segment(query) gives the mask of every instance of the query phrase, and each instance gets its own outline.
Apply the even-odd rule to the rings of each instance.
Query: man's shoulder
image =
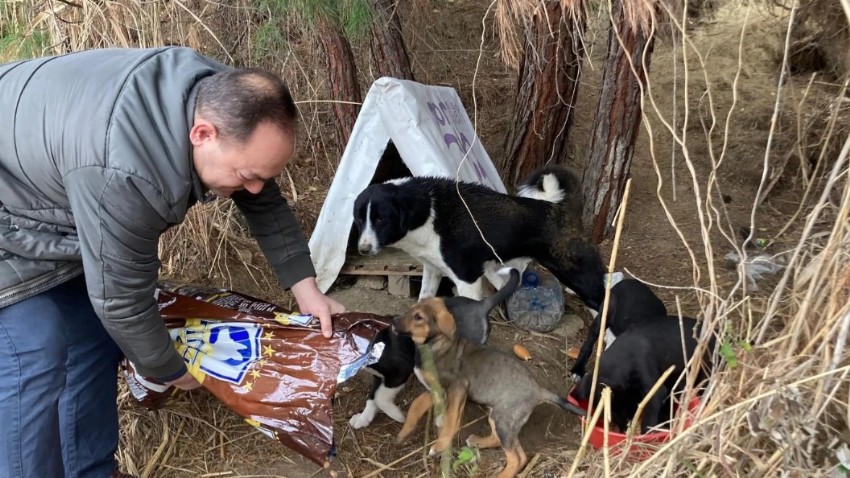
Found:
[[[166,200],[173,204],[184,204],[191,192],[192,178],[191,161],[192,147],[189,137],[194,111],[194,100],[200,80],[228,67],[187,47],[165,47],[150,50],[152,56],[133,72],[113,108],[110,121],[106,166],[133,174],[157,186]]]
[[[182,76],[208,73],[226,70],[230,67],[189,47],[181,46],[167,46],[162,47],[139,50],[140,54],[147,55],[150,59],[139,69],[139,73],[148,69],[169,71]]]

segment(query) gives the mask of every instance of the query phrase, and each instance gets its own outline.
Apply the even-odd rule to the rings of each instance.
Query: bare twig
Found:
[[[609,275],[607,281],[605,289],[605,296],[602,309],[598,318],[600,322],[599,336],[597,338],[595,359],[590,394],[588,401],[588,413],[592,413],[593,406],[598,377],[600,359],[604,345],[604,338],[607,325],[607,315],[610,301],[611,275]],[[629,178],[626,183],[622,202],[617,212],[616,216],[617,222],[614,239],[614,245],[612,250],[608,268],[609,274],[614,274],[624,220],[625,219],[631,185],[631,178]],[[586,427],[584,433],[589,434],[591,429]]]

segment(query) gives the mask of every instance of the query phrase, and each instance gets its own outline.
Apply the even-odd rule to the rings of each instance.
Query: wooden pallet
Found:
[[[411,291],[411,277],[421,277],[423,272],[422,264],[401,250],[393,249],[386,249],[375,256],[348,255],[344,265],[338,274],[342,275],[363,276],[383,276],[387,278],[387,289],[390,294],[398,296],[410,297],[414,291]]]

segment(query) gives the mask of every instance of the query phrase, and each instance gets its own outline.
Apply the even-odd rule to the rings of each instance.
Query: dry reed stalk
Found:
[[[460,191],[460,172],[478,138],[477,121],[478,115],[477,98],[475,94],[476,81],[481,59],[483,55],[483,46],[485,37],[486,27],[485,21],[492,7],[496,4],[497,0],[492,0],[482,20],[482,33],[480,38],[479,51],[473,76],[472,86],[473,108],[473,131],[475,135],[473,142],[468,149],[459,163],[455,175],[455,180],[456,192],[472,220],[475,227],[483,241],[490,249],[501,265],[505,263],[485,236],[467,203]]]
[[[792,216],[787,220],[785,224],[774,236],[774,238],[769,245],[772,245],[776,239],[782,237],[789,228],[796,223],[799,216],[809,203],[810,194],[820,188],[822,175],[821,170],[826,163],[825,159],[829,148],[829,142],[822,142],[815,168],[810,174],[812,179],[805,178],[806,187],[802,198],[798,207]],[[824,137],[832,137],[836,129],[842,109],[838,107],[828,108],[831,112],[823,133]],[[845,97],[850,85],[850,78],[843,83],[842,91],[837,95],[837,98]]]
[[[602,390],[603,418],[603,429],[604,433],[603,440],[603,449],[604,471],[606,477],[610,476],[609,436],[609,427],[611,420],[611,389],[607,387]]]
[[[588,446],[590,437],[590,433],[585,433],[578,451],[573,460],[567,478],[572,478],[576,472],[581,459]],[[593,413],[591,418],[588,422],[587,430],[592,430],[596,425],[606,406],[602,406],[597,408]],[[610,397],[610,394],[605,396]]]
[[[528,463],[521,473],[516,478],[526,478],[530,477],[535,467],[539,461],[541,457],[541,453],[536,453]]]
[[[632,436],[638,434],[641,427],[641,420],[642,414],[646,406],[653,396],[666,380],[673,371],[675,371],[675,365],[672,365],[658,378],[645,397],[641,401],[631,421],[627,435]]]
[[[605,296],[599,318],[600,322],[599,335],[597,338],[594,365],[593,375],[588,403],[588,414],[592,413],[598,376],[600,358],[604,347],[604,338],[607,325],[607,318],[610,301],[611,278],[610,274],[605,287]],[[617,221],[614,239],[614,243],[609,262],[608,273],[613,274],[615,270],[624,220],[625,219],[631,185],[631,177],[626,182],[621,204],[616,214]],[[582,433],[589,434],[592,428],[588,427]]]

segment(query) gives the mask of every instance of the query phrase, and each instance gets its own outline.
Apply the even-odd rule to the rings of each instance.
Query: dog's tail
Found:
[[[581,180],[575,172],[563,166],[546,166],[535,171],[518,186],[517,196],[557,203],[561,203],[568,199],[572,204],[581,199]]]
[[[509,280],[495,293],[483,300],[487,311],[489,311],[496,307],[512,295],[517,288],[520,282],[520,275],[518,269],[511,267],[502,267],[497,273],[500,275],[505,275],[510,274]]]
[[[571,403],[564,398],[550,391],[544,389],[545,400],[555,404],[567,411],[582,417],[586,416],[586,411],[580,407]]]

